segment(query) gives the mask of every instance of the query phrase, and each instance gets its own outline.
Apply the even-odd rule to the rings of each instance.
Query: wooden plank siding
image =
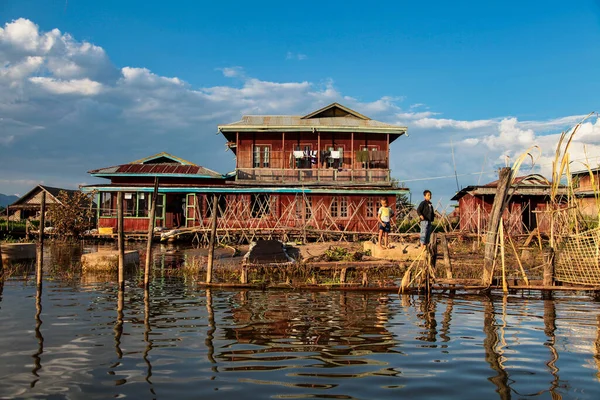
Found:
[[[313,132],[269,133],[256,132],[252,133],[238,133],[236,150],[237,162],[237,181],[308,182],[369,182],[386,184],[390,183],[389,158],[389,148],[387,135],[369,135],[365,134]],[[364,163],[357,160],[357,152],[364,149],[373,150],[385,153],[381,160]],[[297,160],[294,156],[294,150],[307,150],[316,152],[317,156],[316,161],[309,159]],[[323,160],[320,153],[330,149],[335,151],[342,150],[341,159],[333,161]],[[255,161],[255,150],[258,146],[260,150],[260,158]],[[265,148],[268,148],[268,159],[265,161]]]

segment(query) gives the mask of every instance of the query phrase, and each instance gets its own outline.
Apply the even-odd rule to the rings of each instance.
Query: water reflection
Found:
[[[79,287],[47,281],[43,289],[9,281],[0,292],[3,302],[0,311],[0,351],[4,357],[0,369],[0,397],[46,397],[58,394],[73,398],[144,397],[182,398],[187,397],[384,398],[388,397],[461,399],[466,398],[596,398],[599,393],[600,304],[591,302],[570,303],[566,300],[507,297],[382,295],[356,292],[228,291],[213,289],[197,290],[189,280],[162,277],[154,280],[147,290],[128,285],[127,292],[115,291],[115,282],[100,282]],[[33,302],[19,301],[24,292],[35,298],[35,319],[18,317],[23,310],[32,310]],[[41,320],[43,300],[45,321]]]
[[[146,372],[145,380],[150,386],[150,392],[154,395],[156,394],[154,390],[153,385],[151,380],[152,374],[152,365],[149,358],[149,354],[152,348],[153,344],[150,338],[150,334],[152,330],[150,320],[150,292],[147,286],[144,291],[144,338],[145,346],[143,354],[143,359],[147,367]]]
[[[41,361],[41,356],[44,351],[44,338],[41,331],[41,327],[43,322],[41,319],[42,307],[42,285],[38,283],[36,293],[35,305],[36,309],[35,318],[35,336],[38,343],[38,347],[36,352],[32,356],[34,359],[34,367],[32,373],[35,377],[31,384],[32,389],[38,381],[39,377],[38,371],[42,368]]]

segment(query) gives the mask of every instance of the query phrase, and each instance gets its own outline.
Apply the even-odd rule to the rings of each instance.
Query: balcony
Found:
[[[285,169],[263,168],[237,168],[236,179],[239,183],[250,182],[291,183],[316,184],[359,184],[386,185],[390,183],[390,170],[386,169],[355,170],[345,169],[340,170],[336,169]]]
[[[390,181],[390,172],[388,165],[387,153],[382,152],[372,152],[378,156],[373,160],[365,161],[361,159],[353,160],[350,152],[336,152],[336,158],[319,155],[315,157],[308,157],[296,158],[293,152],[265,151],[263,146],[260,152],[239,151],[237,155],[238,161],[238,167],[236,173],[236,181],[240,183],[248,182],[320,184],[351,184],[388,185]]]

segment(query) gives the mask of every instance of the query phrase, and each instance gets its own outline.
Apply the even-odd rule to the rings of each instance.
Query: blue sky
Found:
[[[418,193],[428,187],[446,203],[456,190],[456,178],[428,179],[453,174],[455,163],[460,187],[494,180],[493,172],[509,156],[511,161],[534,144],[542,148],[536,171],[547,174],[558,134],[598,108],[599,76],[600,3],[593,1],[474,2],[315,2],[247,2],[149,1],[5,0],[0,3],[0,193],[24,194],[36,183],[66,187],[98,182],[86,174],[86,170],[124,163],[164,150],[222,173],[233,169],[232,153],[224,153],[224,140],[215,134],[217,125],[239,120],[242,114],[305,114],[335,100],[377,120],[409,126],[409,135],[392,145],[392,174]],[[587,120],[573,146],[573,159],[588,157],[594,167],[600,155],[600,126],[594,118]]]

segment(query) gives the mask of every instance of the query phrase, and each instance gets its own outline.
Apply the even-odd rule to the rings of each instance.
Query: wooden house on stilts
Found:
[[[304,116],[243,116],[240,121],[218,126],[219,131],[227,141],[227,146],[236,156],[235,172],[228,174],[220,174],[165,153],[127,164],[90,171],[91,175],[111,179],[111,184],[88,186],[84,190],[98,190],[98,227],[116,227],[116,192],[125,191],[125,232],[146,231],[148,221],[149,199],[155,177],[159,178],[159,200],[155,225],[198,233],[206,240],[212,214],[212,195],[218,195],[218,235],[249,241],[259,237],[287,239],[293,237],[321,239],[376,233],[377,229],[377,212],[379,199],[384,198],[394,207],[396,195],[408,193],[408,189],[394,187],[389,166],[390,144],[407,132],[407,128],[375,121],[336,102]]]

